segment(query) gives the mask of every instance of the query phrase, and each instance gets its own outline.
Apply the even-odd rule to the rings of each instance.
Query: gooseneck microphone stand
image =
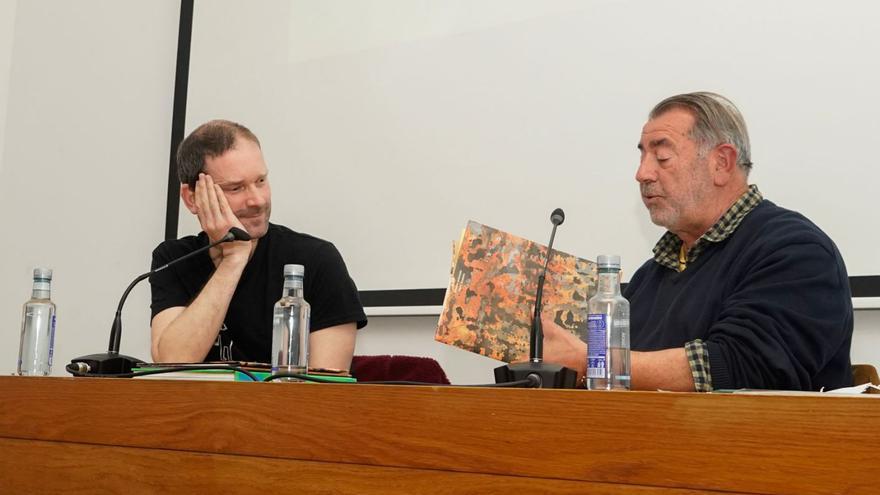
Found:
[[[122,320],[121,315],[124,304],[130,292],[139,282],[168,267],[205,251],[222,243],[234,241],[245,241],[251,239],[248,233],[241,229],[233,227],[221,239],[173,260],[155,269],[141,275],[131,282],[124,292],[119,302],[111,328],[108,352],[100,353],[74,358],[66,368],[68,372],[77,376],[87,376],[91,374],[106,376],[111,375],[122,375],[131,373],[132,368],[144,361],[119,353],[122,329]]]
[[[501,366],[494,369],[496,384],[525,380],[529,380],[535,384],[533,388],[575,388],[577,378],[576,371],[557,364],[543,362],[543,331],[541,316],[543,289],[550,260],[553,252],[552,248],[557,227],[563,223],[565,217],[562,209],[556,208],[551,215],[552,228],[545,265],[538,279],[534,312],[531,327],[530,338],[529,361]]]

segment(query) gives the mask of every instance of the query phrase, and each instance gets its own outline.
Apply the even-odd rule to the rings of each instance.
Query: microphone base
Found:
[[[501,366],[494,369],[495,379],[496,383],[506,383],[514,381],[525,380],[531,375],[536,375],[540,384],[538,388],[576,388],[577,374],[574,370],[555,364],[550,363],[529,361],[529,362],[518,363]]]
[[[82,363],[88,366],[88,371],[80,375],[74,376],[87,376],[92,374],[101,375],[118,375],[131,373],[134,366],[145,361],[118,353],[106,352],[74,358],[71,362],[72,365]]]

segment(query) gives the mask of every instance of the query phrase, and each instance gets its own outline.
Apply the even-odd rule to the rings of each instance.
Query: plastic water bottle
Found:
[[[630,310],[629,303],[620,293],[620,257],[616,255],[600,255],[597,260],[598,268],[598,289],[596,295],[589,300],[588,331],[588,349],[586,383],[587,389],[594,390],[630,389],[630,338],[629,320]]]
[[[48,376],[51,372],[54,347],[56,305],[50,300],[52,270],[47,268],[35,268],[33,272],[33,285],[32,296],[23,306],[22,322],[17,370],[18,375],[41,376]]]
[[[284,281],[282,298],[274,305],[273,320],[272,365],[273,374],[287,373],[306,374],[308,367],[308,349],[310,306],[303,296],[303,287],[304,269],[303,265],[289,264],[284,266]],[[290,381],[301,381],[293,378],[283,380]]]

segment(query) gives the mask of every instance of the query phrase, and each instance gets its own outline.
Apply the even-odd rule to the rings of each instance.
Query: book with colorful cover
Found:
[[[547,247],[529,240],[470,220],[454,252],[450,280],[434,340],[509,363],[528,360],[530,333],[538,279],[546,259]],[[585,335],[588,310],[588,299],[595,294],[597,285],[596,263],[554,250],[548,269],[543,295],[543,314],[578,336]]]

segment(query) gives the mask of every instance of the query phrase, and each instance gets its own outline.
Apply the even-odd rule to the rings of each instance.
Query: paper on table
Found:
[[[720,389],[713,391],[717,393],[728,393],[758,395],[785,395],[798,396],[811,395],[815,396],[846,395],[867,395],[872,396],[876,394],[873,390],[880,391],[880,386],[867,383],[865,384],[849,387],[840,388],[832,390],[810,391],[786,390],[750,389]]]
[[[864,384],[858,385],[850,387],[839,388],[834,390],[824,391],[825,393],[838,394],[861,394],[866,393],[870,389],[880,391],[880,386],[874,385],[870,383],[866,383]]]

